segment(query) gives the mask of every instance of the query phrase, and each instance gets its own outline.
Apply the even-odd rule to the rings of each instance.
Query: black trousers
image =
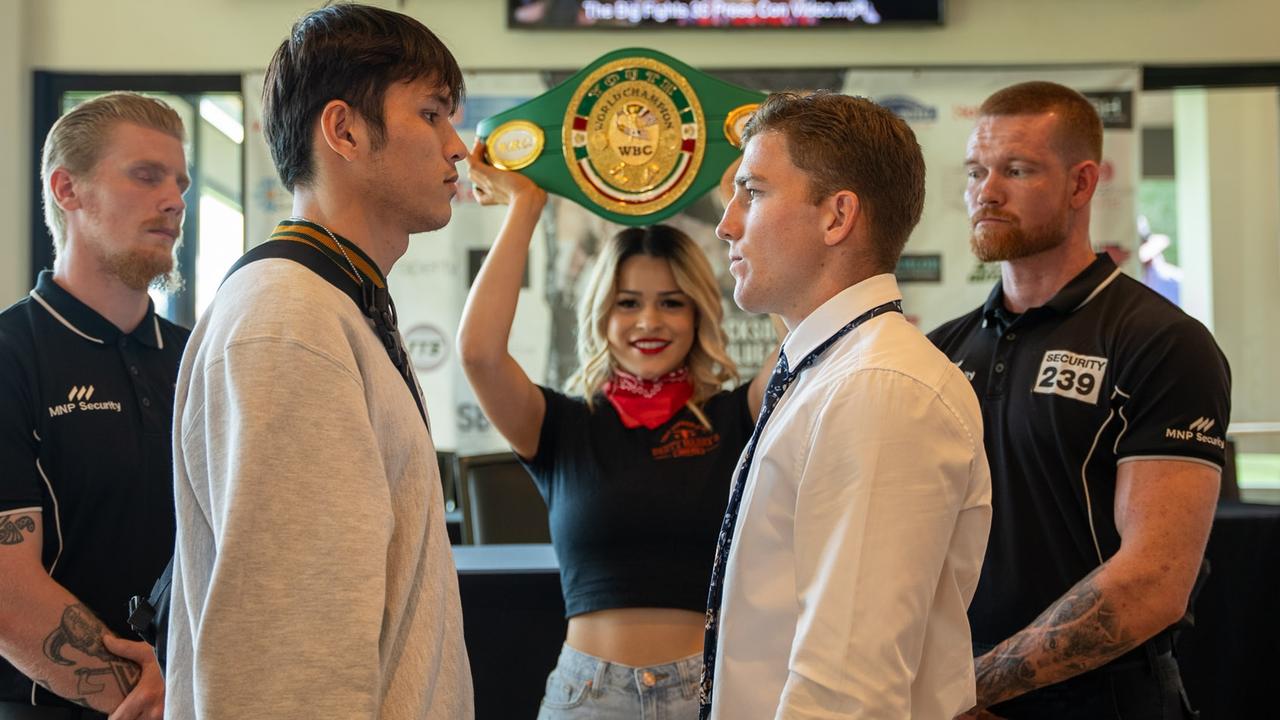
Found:
[[[0,701],[0,720],[104,720],[107,716],[94,710],[65,707],[41,706],[34,706],[29,703]]]

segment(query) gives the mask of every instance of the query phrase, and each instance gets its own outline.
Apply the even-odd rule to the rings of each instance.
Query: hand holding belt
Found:
[[[532,100],[479,122],[476,133],[486,141],[488,160],[498,168],[521,171],[550,192],[565,196],[610,221],[631,226],[655,223],[673,215],[718,184],[726,168],[740,155],[740,130],[765,95],[718,80],[660,52],[636,47],[607,53],[564,82]]]

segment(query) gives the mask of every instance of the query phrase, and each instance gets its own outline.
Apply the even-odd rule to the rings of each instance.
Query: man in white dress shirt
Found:
[[[903,316],[893,269],[923,207],[925,167],[915,136],[902,120],[868,100],[829,93],[806,94],[772,94],[745,128],[745,156],[736,174],[734,194],[717,232],[728,244],[737,305],[747,311],[778,313],[790,329],[753,438],[740,462],[712,575],[702,716],[734,720],[761,718],[901,718],[949,720],[974,703],[974,676],[966,609],[977,583],[990,523],[990,481],[978,402],[963,374]]]

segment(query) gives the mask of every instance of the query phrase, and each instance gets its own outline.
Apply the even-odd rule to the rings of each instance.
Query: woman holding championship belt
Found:
[[[738,375],[726,351],[720,295],[708,260],[686,234],[665,225],[624,229],[605,243],[578,309],[578,369],[568,383],[576,398],[533,383],[508,352],[508,342],[533,231],[547,194],[526,176],[493,168],[484,159],[484,144],[478,141],[468,161],[476,196],[481,205],[508,204],[507,217],[471,289],[457,338],[463,367],[484,412],[528,468],[548,507],[552,540],[559,562],[569,631],[557,666],[548,679],[539,720],[578,718],[632,720],[643,716],[696,718],[706,602],[712,559],[736,462],[752,430],[773,360],[748,384],[724,391],[724,384]]]

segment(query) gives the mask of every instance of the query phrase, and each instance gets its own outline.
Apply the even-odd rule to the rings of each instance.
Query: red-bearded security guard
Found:
[[[983,306],[935,330],[930,337],[969,376],[983,408],[986,448],[993,474],[993,526],[981,578],[969,611],[975,642],[978,704],[970,716],[1021,718],[1182,718],[1185,702],[1167,628],[1182,618],[1198,573],[1215,507],[1229,413],[1230,374],[1225,358],[1204,326],[1090,249],[1090,207],[1099,179],[1103,126],[1089,101],[1069,88],[1041,81],[1008,87],[987,99],[968,145],[966,198],[972,223],[972,246],[980,260],[1002,262],[1002,277]]]

